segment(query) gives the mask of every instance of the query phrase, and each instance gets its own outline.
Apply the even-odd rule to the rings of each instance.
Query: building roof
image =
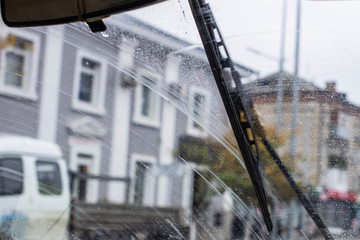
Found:
[[[106,24],[107,24],[111,31],[122,31],[142,37],[151,41],[172,49],[172,52],[198,58],[203,61],[207,62],[207,58],[204,50],[202,44],[196,44],[192,43],[170,33],[165,30],[161,29],[125,13],[117,15],[115,20],[107,20]],[[244,77],[247,77],[253,74],[258,74],[259,72],[251,68],[239,63],[234,61],[235,68],[239,71],[240,75]],[[115,35],[117,39],[109,40],[115,43],[119,41],[119,35]],[[188,51],[188,49],[192,51]]]
[[[245,88],[248,93],[266,93],[277,92],[280,81],[282,81],[283,91],[286,93],[291,93],[293,89],[295,78],[292,74],[285,72],[278,72],[247,84],[245,84]],[[321,91],[322,89],[309,82],[302,78],[298,78],[299,82],[299,91]]]
[[[276,101],[277,91],[278,93],[278,87],[281,80],[282,82],[284,97],[291,97],[292,95],[295,78],[292,74],[285,72],[278,72],[244,85],[245,90],[251,98],[261,98],[263,102],[267,102],[271,99]],[[335,82],[328,82],[327,87],[323,89],[310,82],[303,78],[299,78],[299,86],[300,102],[302,98],[303,99],[318,101],[324,101],[341,104],[341,108],[344,110],[360,113],[360,107],[350,102],[346,98],[346,94],[337,92],[335,88]]]

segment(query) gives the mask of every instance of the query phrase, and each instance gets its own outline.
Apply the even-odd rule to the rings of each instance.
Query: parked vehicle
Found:
[[[0,203],[1,207],[0,212],[1,230],[10,236],[16,239],[64,239],[67,235],[67,226],[69,221],[70,207],[70,195],[68,171],[67,166],[60,149],[56,144],[26,137],[8,136],[0,136],[0,185],[1,183]]]
[[[110,181],[119,180],[106,176],[99,176],[89,175],[84,172],[73,173],[69,171],[60,148],[57,144],[32,138],[19,136],[0,136],[0,203],[2,207],[0,213],[0,220],[1,232],[14,239],[66,239],[72,235],[86,239],[91,239],[101,236],[109,238],[128,238],[140,231],[145,231],[154,236],[167,236],[173,234],[173,229],[162,228],[159,232],[158,224],[170,218],[177,228],[185,237],[188,233],[188,229],[181,218],[181,213],[178,209],[160,208],[155,210],[149,207],[133,206],[103,202],[86,203],[83,195],[78,193],[86,190],[87,182],[91,179]],[[82,188],[77,192],[71,191],[71,188]],[[115,222],[124,226],[120,228],[113,224]],[[137,215],[138,210],[142,212],[142,216]]]

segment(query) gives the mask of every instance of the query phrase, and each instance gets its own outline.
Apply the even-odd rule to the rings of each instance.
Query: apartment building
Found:
[[[214,126],[228,126],[217,91],[214,87],[212,75],[203,50],[185,41],[127,15],[121,15],[117,25],[108,25],[110,36],[106,37],[91,33],[81,24],[23,29],[12,29],[0,25],[0,51],[1,57],[0,80],[0,134],[6,134],[26,136],[59,143],[71,172],[100,176],[128,179],[128,181],[112,181],[108,184],[94,179],[76,183],[74,187],[74,198],[90,203],[106,202],[149,206],[183,208],[189,217],[192,206],[192,186],[194,182],[193,172],[196,167],[196,160],[186,159],[191,163],[184,163],[176,154],[180,139],[189,138],[201,139],[217,133],[212,130]],[[244,78],[252,77],[256,72],[237,63],[236,68]]]
[[[359,182],[360,170],[358,165],[360,156],[359,136],[360,108],[346,99],[346,95],[336,91],[336,83],[332,81],[327,83],[325,89],[320,88],[305,79],[299,78],[299,96],[297,126],[295,132],[296,138],[296,157],[290,164],[289,168],[293,168],[302,173],[303,179],[307,179],[305,183],[314,187],[320,186],[327,190],[334,190],[340,192],[352,192],[359,193]],[[292,107],[294,76],[285,72],[271,75],[248,84],[246,88],[249,95],[253,99],[255,107],[258,111],[263,122],[268,127],[278,128],[278,132],[286,135],[290,139],[292,115]],[[279,84],[282,84],[283,95],[282,99],[281,116],[281,123],[277,122],[278,90]],[[284,153],[289,153],[290,146],[290,142],[279,150]]]

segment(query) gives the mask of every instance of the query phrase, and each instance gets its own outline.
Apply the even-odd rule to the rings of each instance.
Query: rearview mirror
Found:
[[[115,13],[119,13],[157,3],[165,0],[1,0],[1,12],[4,23],[10,27],[40,26],[45,25],[61,24],[78,21],[82,21],[89,22],[100,19]]]

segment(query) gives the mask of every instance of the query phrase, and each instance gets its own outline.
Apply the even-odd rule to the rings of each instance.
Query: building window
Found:
[[[345,157],[336,155],[329,155],[328,160],[328,167],[330,168],[347,169],[347,159]]]
[[[0,72],[1,73],[0,80],[0,93],[14,95],[35,100],[36,98],[36,85],[37,77],[38,55],[37,48],[38,50],[39,41],[38,37],[30,34],[24,33],[19,34],[15,33],[10,33],[2,40],[0,40],[0,57],[1,61]]]
[[[133,203],[137,205],[142,205],[151,206],[154,204],[155,192],[155,178],[152,174],[151,170],[155,163],[155,157],[134,154],[132,157],[131,172],[132,179],[132,183],[131,192],[132,190],[131,198]]]
[[[210,113],[210,93],[205,90],[197,88],[191,88],[190,91],[189,100],[190,114],[187,126],[188,134],[198,136],[196,137],[206,136],[206,133],[204,129],[208,126],[209,122]]]
[[[143,77],[144,81],[146,82],[148,86],[142,85],[141,88],[142,95],[141,98],[141,115],[147,118],[153,119],[154,117],[156,105],[156,96],[152,91],[150,88],[151,87],[155,87],[155,84],[152,79],[145,77]]]
[[[153,91],[157,86],[160,80],[159,76],[149,71],[141,70],[138,76],[142,84],[138,84],[136,90],[136,97],[135,101],[136,101],[134,116],[134,122],[148,126],[159,127],[160,123],[160,97],[157,93]]]
[[[78,99],[81,101],[85,102],[90,103],[95,100],[94,81],[95,81],[100,78],[99,77],[100,63],[91,60],[86,58],[82,58],[81,61],[81,65],[82,67],[80,75],[80,83],[78,95]]]
[[[201,116],[202,118],[205,114],[204,115],[205,109],[205,102],[206,98],[205,95],[199,93],[195,93],[193,97],[193,115],[194,119],[192,125],[193,127],[202,131],[203,130],[201,126],[197,123],[197,121],[201,121]]]
[[[347,140],[349,140],[350,133],[351,131],[350,120],[350,116],[344,113],[342,113],[340,112],[338,116],[338,127],[337,132],[338,136]]]
[[[353,129],[352,129],[354,137],[354,141],[357,143],[360,143],[360,122],[357,122],[357,120],[354,124]]]
[[[221,227],[223,224],[223,220],[224,222],[223,218],[223,214],[221,213],[215,213],[214,216],[214,224],[212,224],[216,227]]]
[[[102,61],[98,60],[94,57],[88,55],[84,53],[80,52],[77,59],[77,65],[75,73],[75,82],[73,104],[74,108],[78,110],[98,114],[104,114],[105,112],[104,104],[105,86],[106,79],[105,78],[105,65]]]
[[[25,56],[22,54],[17,54],[13,52],[7,52],[5,56],[5,85],[10,86],[17,88],[22,88],[23,84],[24,70],[25,60]]]
[[[135,169],[135,180],[134,199],[134,203],[140,205],[142,205],[144,202],[144,198],[145,188],[146,178],[147,174],[151,168],[151,164],[147,162],[143,162],[139,161],[135,164],[136,171]]]

